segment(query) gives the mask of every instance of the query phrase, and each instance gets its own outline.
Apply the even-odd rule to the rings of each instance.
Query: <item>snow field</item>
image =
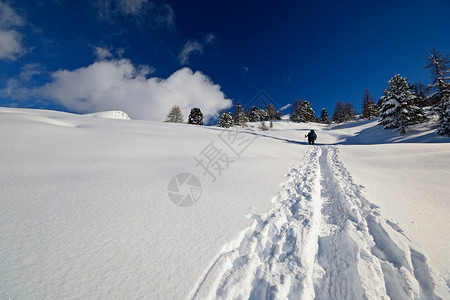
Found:
[[[450,299],[449,286],[446,282],[450,282],[450,228],[447,221],[450,217],[449,189],[448,180],[450,176],[450,146],[444,143],[424,144],[411,144],[400,144],[378,145],[360,145],[340,147],[341,157],[348,169],[364,188],[367,198],[380,207],[383,217],[387,219],[390,224],[409,238],[410,245],[426,255],[427,263],[433,271],[436,288],[436,292],[445,299]]]
[[[163,299],[249,297],[340,299],[364,298],[377,299],[432,299],[438,297],[449,299],[449,213],[450,139],[434,135],[432,127],[421,124],[404,136],[380,128],[374,120],[335,126],[274,122],[274,128],[266,132],[257,131],[258,124],[250,124],[244,132],[245,136],[260,137],[239,157],[231,157],[234,161],[214,183],[195,164],[193,159],[211,142],[226,152],[226,146],[217,138],[225,129],[156,122],[115,120],[50,111],[0,108],[0,265],[0,298],[142,298]],[[185,208],[176,207],[168,198],[167,184],[179,172],[190,172],[202,181],[202,197],[195,205]],[[320,146],[308,147],[303,138],[309,129],[316,129]]]
[[[331,233],[319,238],[319,247],[318,264],[325,266],[325,274],[317,289],[321,294],[317,294],[317,299],[389,299],[436,299],[429,268],[423,255],[410,248],[408,239],[393,228],[382,218],[378,207],[372,204],[364,197],[360,187],[354,183],[352,177],[338,157],[338,151],[336,147],[330,147],[327,163],[324,156],[321,161],[322,177],[322,196],[324,200],[322,211],[326,221],[327,227],[331,225]],[[337,289],[323,289],[323,281],[327,282],[326,286],[342,285]],[[423,258],[416,261],[417,254]]]
[[[437,299],[429,269],[424,255],[409,247],[407,238],[390,227],[380,216],[378,207],[370,203],[362,196],[360,187],[353,183],[352,178],[338,158],[338,151],[336,147],[319,147],[315,146],[308,151],[299,168],[292,169],[284,186],[284,192],[277,197],[275,206],[269,212],[259,216],[254,216],[254,224],[241,234],[239,238],[226,245],[202,277],[189,298],[194,299],[412,299]]]
[[[195,164],[194,158],[212,141],[223,150],[227,149],[218,138],[223,129],[160,122],[130,121],[96,118],[52,111],[0,108],[0,242],[0,298],[13,299],[46,298],[122,298],[184,299],[191,290],[195,282],[223,245],[252,222],[245,217],[251,212],[265,211],[272,205],[270,200],[279,191],[279,185],[292,162],[298,160],[304,150],[295,145],[285,145],[282,158],[275,150],[279,148],[278,143],[270,139],[258,139],[243,153],[241,158],[231,157],[235,162],[213,183]],[[183,209],[171,203],[167,191],[169,181],[180,172],[189,172],[196,175],[202,182],[202,198],[193,206]],[[269,174],[260,170],[262,165],[270,170]]]
[[[320,221],[320,206],[318,166],[318,160],[320,148],[315,147],[305,156],[305,164],[291,170],[284,188],[284,193],[275,198],[275,207],[265,214],[252,216],[254,223],[236,240],[226,245],[218,256],[207,270],[192,294],[190,298],[195,299],[283,299],[302,296],[306,299],[314,296],[313,277],[315,268],[314,263],[314,258],[317,251],[317,240]]]

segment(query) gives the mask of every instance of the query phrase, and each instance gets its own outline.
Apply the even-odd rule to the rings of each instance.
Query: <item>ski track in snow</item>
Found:
[[[239,237],[225,246],[200,279],[188,299],[441,299],[435,295],[433,281],[424,255],[410,247],[408,241],[399,228],[393,227],[380,216],[378,207],[370,203],[361,193],[362,188],[354,183],[350,174],[339,160],[337,146],[313,146],[307,152],[301,164],[291,170],[283,187],[283,192],[274,199],[275,206],[265,214],[253,216],[254,223],[242,232]]]

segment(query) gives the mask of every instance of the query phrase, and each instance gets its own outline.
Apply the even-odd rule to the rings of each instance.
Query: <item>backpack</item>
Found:
[[[315,140],[316,138],[317,140],[317,136],[315,132],[313,131],[311,131],[311,138]]]

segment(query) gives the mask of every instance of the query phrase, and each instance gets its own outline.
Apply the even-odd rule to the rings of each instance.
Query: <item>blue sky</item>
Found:
[[[361,96],[366,87],[377,100],[390,78],[396,74],[406,76],[412,83],[418,81],[430,83],[430,72],[424,69],[425,59],[429,49],[434,47],[450,55],[450,0],[406,1],[219,1],[79,0],[0,1],[0,106],[10,106],[55,109],[80,113],[102,110],[122,109],[136,119],[161,120],[171,106],[178,103],[186,113],[194,106],[200,107],[210,117],[237,101],[248,103],[263,89],[281,107],[299,98],[311,101],[317,116],[324,107],[332,114],[336,101],[351,102],[360,111]]]

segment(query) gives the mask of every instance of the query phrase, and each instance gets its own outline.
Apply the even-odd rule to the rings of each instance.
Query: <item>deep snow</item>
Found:
[[[214,297],[254,291],[256,296],[265,294],[269,285],[281,296],[303,294],[305,300],[312,297],[344,299],[357,292],[377,299],[379,295],[406,296],[435,294],[449,300],[450,259],[449,204],[450,139],[436,136],[428,126],[422,125],[403,138],[376,125],[376,121],[357,122],[337,127],[279,122],[269,132],[259,132],[255,124],[238,136],[251,143],[238,155],[228,147],[230,132],[219,128],[143,121],[104,119],[50,111],[0,108],[0,254],[0,298],[144,298],[178,299],[210,294]],[[167,188],[171,179],[182,171],[197,175],[202,184],[202,196],[192,207],[178,207],[169,200]],[[195,163],[212,144],[230,164],[214,179]],[[219,261],[226,266],[211,268],[219,256],[228,251],[237,257],[233,249],[250,253],[249,259]],[[308,147],[302,137],[311,128],[317,129],[320,146]],[[334,275],[347,282],[347,288],[320,290],[317,285],[332,286]],[[276,246],[273,253],[251,248],[262,242]],[[300,276],[294,278],[289,270],[296,262]],[[310,218],[307,225],[300,226],[297,218]],[[246,266],[259,272],[238,273]],[[248,239],[257,231],[260,235],[253,243]],[[347,269],[338,268],[340,264],[350,265]],[[293,228],[288,233],[285,221]],[[340,186],[342,193],[332,194]],[[274,222],[273,228],[263,221]],[[243,275],[247,280],[236,282]],[[302,239],[290,240],[293,235]]]

